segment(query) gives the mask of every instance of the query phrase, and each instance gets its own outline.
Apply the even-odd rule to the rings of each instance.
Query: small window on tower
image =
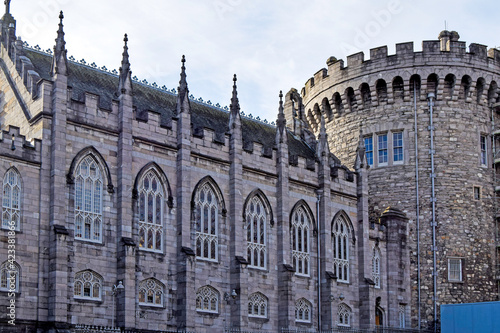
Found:
[[[473,188],[474,200],[480,200],[481,198],[481,187],[477,186],[474,186]]]

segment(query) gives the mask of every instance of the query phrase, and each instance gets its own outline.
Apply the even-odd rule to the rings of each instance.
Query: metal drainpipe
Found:
[[[419,183],[418,160],[418,143],[417,120],[417,114],[416,91],[416,82],[414,82],[414,112],[415,132],[414,136],[415,144],[415,161],[416,183],[416,221],[417,243],[417,281],[418,303],[418,329],[422,328],[421,327],[421,305],[420,266],[420,231],[419,208]]]
[[[317,286],[318,292],[317,290],[318,304],[318,331],[321,331],[321,273],[320,252],[320,248],[321,244],[320,237],[320,225],[319,218],[320,220],[319,210],[319,206],[321,197],[321,193],[319,190],[317,193],[316,211],[317,221],[317,271],[318,269],[317,278]]]
[[[433,117],[433,112],[434,100],[435,96],[434,93],[429,93],[428,95],[430,114],[430,124],[429,128],[430,132],[430,145],[431,167],[431,183],[432,191],[431,195],[432,209],[432,219],[431,223],[432,229],[432,242],[433,264],[433,301],[434,323],[434,332],[436,332],[437,305],[437,279],[436,256],[436,223],[435,216],[436,210],[435,203],[436,205],[435,188],[435,179],[434,156],[435,153],[434,148],[434,142],[433,138],[434,134]]]

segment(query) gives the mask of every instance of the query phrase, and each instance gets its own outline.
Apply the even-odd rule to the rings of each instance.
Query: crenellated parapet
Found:
[[[318,71],[305,84],[301,92],[305,111],[305,117],[312,131],[317,134],[319,129],[321,109],[326,112],[327,122],[339,117],[346,113],[361,110],[366,110],[402,102],[409,102],[413,97],[415,87],[418,100],[425,101],[429,92],[434,92],[437,100],[461,101],[486,106],[495,101],[498,95],[497,81],[500,68],[500,50],[493,48],[488,50],[484,45],[473,43],[466,50],[466,43],[458,40],[458,33],[445,31],[440,34],[439,40],[422,41],[422,51],[414,51],[413,42],[396,44],[396,53],[389,56],[387,46],[370,49],[370,59],[366,59],[363,52],[348,56],[346,63],[331,56],[327,61],[327,67]]]
[[[5,130],[1,131],[0,146],[0,156],[5,159],[19,161],[23,163],[41,165],[41,140],[35,139],[31,141],[27,140],[25,136],[20,134],[20,129],[14,126],[10,126]]]

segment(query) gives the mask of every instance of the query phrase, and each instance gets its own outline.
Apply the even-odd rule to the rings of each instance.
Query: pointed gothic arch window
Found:
[[[20,229],[21,203],[21,192],[22,188],[21,183],[21,177],[15,168],[10,168],[5,174],[3,180],[2,216],[2,228],[19,231]]]
[[[87,155],[78,165],[75,170],[75,238],[93,242],[102,242],[102,226],[103,222],[102,213],[103,187],[103,179],[101,169],[96,161],[91,155]]]
[[[150,278],[142,281],[139,285],[139,305],[143,305],[152,306],[162,307],[164,303],[164,285],[155,279]]]
[[[100,275],[90,270],[85,270],[75,274],[74,289],[74,298],[80,299],[84,299],[101,300],[103,279]]]
[[[336,218],[332,226],[332,241],[334,269],[334,273],[336,274],[338,282],[342,282],[349,283],[349,247],[350,243],[349,238],[349,229],[348,224],[345,218],[341,215]]]
[[[218,313],[219,307],[219,292],[214,288],[210,286],[205,286],[200,288],[199,288],[196,294],[196,310],[201,312],[214,313]]]
[[[139,248],[150,251],[161,252],[163,249],[163,220],[164,200],[165,196],[162,184],[158,176],[153,169],[149,169],[144,175],[139,182],[137,190],[138,192],[139,229]]]
[[[260,318],[267,318],[267,314],[268,300],[262,293],[258,292],[251,294],[248,299],[249,299],[248,304],[248,315],[249,317]]]
[[[350,327],[351,325],[351,319],[352,311],[349,306],[343,303],[342,303],[338,305],[337,321],[337,325],[339,326],[346,327]]]
[[[20,278],[20,269],[19,265],[15,262],[7,260],[0,267],[0,291],[15,292],[19,292]]]
[[[249,201],[246,206],[247,240],[247,257],[250,267],[266,269],[267,265],[267,228],[268,216],[263,200],[258,195],[254,195]]]
[[[374,288],[381,288],[381,271],[380,273],[381,261],[380,251],[377,246],[376,248],[375,246],[373,253],[372,262],[372,278],[375,284]]]
[[[305,207],[302,205],[293,211],[291,223],[291,236],[293,264],[297,275],[310,276],[310,229],[311,221]]]
[[[306,323],[310,323],[312,320],[312,307],[311,303],[304,298],[301,298],[295,302],[295,318],[296,322]]]
[[[220,204],[215,190],[211,183],[208,181],[199,186],[194,199],[195,210],[194,214],[195,222],[196,256],[200,259],[204,259],[214,261],[218,261],[218,238],[219,208]]]

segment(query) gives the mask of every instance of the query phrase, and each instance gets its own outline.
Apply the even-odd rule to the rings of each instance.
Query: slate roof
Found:
[[[118,76],[86,65],[68,61],[69,71],[68,86],[72,88],[72,98],[77,101],[84,102],[84,96],[86,92],[100,96],[99,106],[104,109],[111,110],[112,101],[118,99]],[[160,113],[161,124],[167,126],[175,114],[176,106],[176,95],[138,82],[133,81],[133,103],[136,108],[139,117],[149,111]],[[229,112],[190,99],[192,115],[191,119],[193,129],[195,133],[204,127],[213,130],[217,137],[222,138],[224,134],[228,132]],[[276,127],[257,120],[242,117],[242,127],[243,145],[247,150],[251,150],[252,142],[256,142],[262,144],[266,150],[270,151],[275,145]],[[52,61],[51,55],[34,50],[24,48],[25,55],[31,60],[36,71],[42,79],[51,80],[50,72]],[[289,154],[303,157],[309,159],[315,159],[315,151],[299,138],[288,132]]]

